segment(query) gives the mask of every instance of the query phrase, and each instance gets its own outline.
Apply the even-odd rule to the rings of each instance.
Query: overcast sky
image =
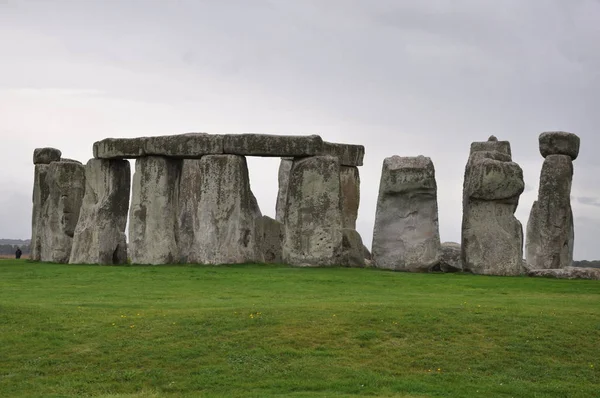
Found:
[[[370,247],[382,161],[386,156],[431,156],[436,168],[442,241],[460,241],[462,179],[471,141],[486,140],[490,134],[511,142],[514,160],[523,167],[527,186],[516,215],[525,227],[531,206],[536,197],[542,159],[538,149],[538,134],[550,130],[566,130],[580,135],[583,147],[576,162],[572,192],[575,223],[575,259],[600,259],[600,185],[600,2],[596,0],[210,0],[0,1],[0,238],[29,238],[31,233],[32,153],[35,147],[52,146],[63,150],[63,156],[86,162],[92,155],[92,142],[107,137],[127,137],[195,132],[226,133],[320,134],[326,140],[365,145],[365,165],[360,169],[362,181],[358,228],[366,244]],[[249,159],[252,188],[264,214],[275,216],[278,159]]]

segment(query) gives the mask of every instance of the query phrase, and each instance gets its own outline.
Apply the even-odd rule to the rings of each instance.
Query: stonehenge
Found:
[[[431,159],[423,156],[413,157],[405,157],[393,156],[384,160],[382,170],[373,236],[372,249],[373,263],[375,267],[393,270],[420,272],[427,272],[439,263],[441,251],[438,220],[437,189],[434,166]]]
[[[489,275],[554,275],[558,277],[584,277],[570,272],[573,258],[574,229],[570,198],[574,159],[578,157],[580,142],[576,135],[564,132],[547,132],[539,135],[539,150],[544,158],[537,201],[533,205],[527,225],[525,261],[523,257],[523,227],[514,215],[525,186],[522,168],[512,160],[511,145],[492,136],[486,141],[472,142],[463,180],[463,208],[460,243],[440,242],[436,175],[433,160],[424,156],[408,157],[392,156],[383,160],[370,254],[356,228],[361,197],[359,168],[363,165],[364,146],[326,142],[319,136],[281,136],[261,134],[219,134],[193,133],[165,136],[104,139],[93,144],[93,157],[85,166],[78,161],[63,157],[60,150],[47,147],[33,150],[34,182],[32,202],[32,261],[78,264],[205,264],[278,263],[304,267],[332,266],[363,267],[369,266],[396,271],[419,272],[466,272]],[[246,156],[280,157],[275,218],[263,215],[250,185]],[[129,159],[135,159],[135,172],[132,179]]]
[[[579,137],[574,134],[563,132],[544,132],[539,137],[539,147],[541,155],[545,158],[541,171],[538,195],[537,201],[533,204],[527,226],[526,243],[526,264],[529,270],[544,269],[559,269],[570,267],[573,261],[574,229],[570,198],[573,173],[573,161],[578,157],[580,142]]]
[[[499,275],[519,275],[523,273],[523,233],[521,224],[514,215],[518,205],[520,195],[524,190],[523,172],[519,165],[512,162],[510,144],[506,141],[499,141],[493,136],[485,142],[474,142],[471,146],[470,154],[465,171],[463,190],[463,217],[461,233],[461,244],[463,269],[476,274]]]
[[[32,222],[33,260],[78,264],[170,264],[179,263],[228,264],[253,262],[282,263],[299,266],[335,265],[364,266],[362,237],[355,230],[359,196],[358,167],[363,164],[364,146],[325,142],[320,136],[282,136],[259,134],[222,134],[188,133],[178,135],[130,138],[107,138],[93,144],[93,158],[84,166],[77,161],[64,158],[58,149],[40,147],[34,151],[33,161],[35,165]],[[282,159],[276,220],[263,216],[250,186],[246,156],[278,157]],[[286,183],[290,181],[303,181],[301,191]],[[131,182],[129,159],[135,159],[135,172]],[[306,244],[301,236],[319,236]],[[128,240],[124,235],[128,219]],[[312,219],[307,215],[314,206]]]

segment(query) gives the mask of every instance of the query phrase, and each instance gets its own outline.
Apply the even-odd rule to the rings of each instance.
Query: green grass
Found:
[[[259,265],[208,267],[195,266],[113,267],[39,264],[4,259],[0,263],[0,397],[68,397],[91,396],[111,397],[276,396],[518,397],[600,397],[600,283],[594,281],[398,273],[367,269],[308,269]]]

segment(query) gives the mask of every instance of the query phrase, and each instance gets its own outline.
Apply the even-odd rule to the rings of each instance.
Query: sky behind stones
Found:
[[[357,229],[370,247],[382,161],[387,156],[431,156],[436,168],[442,241],[460,241],[462,179],[471,141],[486,140],[491,133],[512,143],[513,159],[524,169],[526,188],[516,214],[525,227],[531,206],[535,200],[542,161],[536,137],[543,131],[564,130],[578,134],[583,142],[580,156],[575,162],[572,201],[575,220],[575,259],[600,259],[600,159],[596,151],[600,143],[600,1],[596,0],[304,0],[40,1],[0,0],[0,131],[2,154],[0,161],[0,238],[29,238],[31,233],[32,153],[35,147],[52,146],[63,150],[63,156],[86,162],[92,155],[92,142],[107,137],[127,137],[195,132],[228,133],[319,134],[328,141],[362,144],[366,147],[365,165],[361,169],[361,203]],[[251,185],[264,214],[275,216],[278,159],[249,159]]]

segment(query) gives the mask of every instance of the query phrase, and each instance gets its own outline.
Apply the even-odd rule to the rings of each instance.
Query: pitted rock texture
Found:
[[[257,237],[259,241],[260,252],[265,263],[271,263],[278,264],[282,263],[282,247],[284,236],[284,228],[282,223],[267,216],[263,216],[257,220],[258,233]]]
[[[505,141],[488,141],[484,143],[472,143],[471,154],[465,170],[463,198],[462,249],[462,266],[465,271],[479,274],[500,275],[518,275],[523,273],[522,259],[523,255],[523,235],[521,223],[514,216],[520,196],[524,189],[523,173],[520,167],[510,159],[510,144]]]
[[[539,146],[541,155],[545,158],[550,155],[564,155],[569,156],[573,161],[578,157],[580,146],[580,138],[574,134],[566,132],[544,132],[539,137]]]
[[[136,160],[132,188],[132,198],[129,217],[129,256],[133,264],[173,264],[179,261],[177,214],[179,182],[182,165],[182,161],[158,156],[148,156]]]
[[[256,262],[263,262],[257,225],[261,216],[258,204],[250,188],[247,165],[245,157],[234,155],[207,155],[198,160],[185,160],[181,186],[185,188],[180,193],[179,233],[181,237],[181,260],[190,263],[215,264],[226,264]]]
[[[94,143],[93,148],[95,158],[111,159],[136,158],[146,156],[165,156],[179,158],[189,158],[194,159],[209,154],[223,154],[223,135],[215,135],[203,133],[188,133],[175,135],[131,138],[108,138]]]
[[[54,148],[48,147],[43,148],[35,148],[33,156],[33,162],[35,165],[42,164],[48,164],[56,161],[60,161],[62,154],[60,150]]]
[[[82,205],[74,235],[70,260],[70,264],[127,264],[127,246],[125,232],[129,203],[131,173],[128,160],[112,160],[92,159],[85,165],[86,187]]]
[[[317,135],[305,136],[290,136],[259,134],[231,134],[224,137],[224,153],[249,156],[300,157],[317,155],[322,151],[323,145],[323,141],[321,137]]]
[[[276,204],[276,220],[282,223],[284,219],[289,181],[289,177],[293,162],[293,158],[282,158],[280,164],[278,174],[278,194]]]
[[[44,234],[43,228],[44,228],[47,220],[47,216],[43,216],[43,212],[45,205],[50,193],[50,189],[48,184],[47,177],[48,169],[49,165],[45,164],[36,164],[34,172],[33,203],[32,216],[32,227],[31,250],[30,259],[33,261],[41,261],[41,244]]]
[[[342,215],[340,199],[340,168],[339,161],[336,157],[326,156],[317,156],[294,160],[290,173],[284,221],[285,236],[283,247],[283,259],[284,263],[297,266],[329,266],[336,265],[342,246]]]
[[[470,152],[470,156],[476,152],[498,152],[508,156],[512,157],[511,147],[509,141],[499,141],[495,136],[491,136],[488,141],[474,142],[471,145]]]
[[[340,171],[341,199],[343,222],[343,227],[349,229],[356,229],[356,223],[360,201],[360,179],[358,167],[345,166],[341,166]]]
[[[549,277],[561,279],[581,279],[600,280],[600,269],[596,268],[574,267],[569,266],[561,269],[542,269],[532,270],[528,271],[527,275],[534,277]]]
[[[338,143],[324,142],[322,155],[338,157],[340,165],[352,167],[362,166],[365,152],[364,146],[360,145],[344,144]]]
[[[36,237],[36,245],[39,244],[40,250],[40,261],[60,263],[69,263],[74,233],[78,219],[85,190],[85,171],[83,166],[76,163],[64,162],[51,162],[46,169],[46,180],[48,195],[43,205],[38,228],[39,233]]]
[[[434,166],[431,159],[423,156],[413,157],[404,157],[395,156],[384,159],[378,198],[372,248],[372,256],[375,267],[401,271],[426,272],[439,263],[441,249],[438,222],[437,189]]]
[[[570,200],[573,165],[571,158],[565,155],[548,155],[544,161],[541,173],[538,196],[538,200],[533,204],[527,226],[526,261],[530,269],[555,269],[568,267],[572,265],[574,244],[574,231],[573,218]]]

